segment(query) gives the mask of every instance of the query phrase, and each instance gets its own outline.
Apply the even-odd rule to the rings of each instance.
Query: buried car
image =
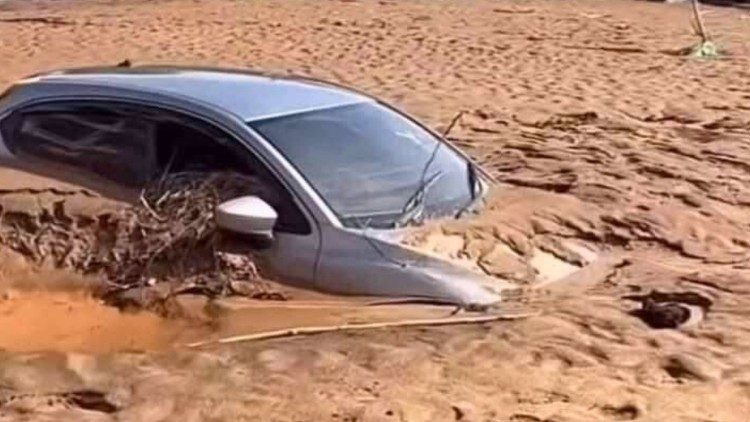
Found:
[[[481,203],[492,181],[490,176],[442,137],[384,103],[366,95],[328,83],[297,77],[279,77],[236,70],[142,66],[72,69],[35,75],[13,85],[0,99],[0,164],[83,186],[103,196],[129,202],[137,201],[144,185],[172,171],[235,171],[254,176],[266,186],[255,195],[236,198],[217,206],[217,224],[226,231],[266,239],[258,255],[277,278],[297,285],[333,293],[421,298],[467,306],[484,306],[498,301],[503,287],[494,279],[399,244],[410,226],[428,219],[460,218]]]

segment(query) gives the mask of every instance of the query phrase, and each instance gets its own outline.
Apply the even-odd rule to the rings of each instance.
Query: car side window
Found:
[[[169,173],[193,172],[233,171],[251,176],[259,181],[258,185],[250,187],[248,193],[257,195],[274,207],[279,215],[275,230],[288,233],[307,234],[311,232],[311,226],[291,194],[260,159],[230,136],[207,122],[162,109],[118,103],[95,103],[68,102],[34,106],[14,113],[0,123],[0,130],[11,153],[28,162],[39,165],[53,165],[67,171],[102,179],[128,189],[140,189],[148,183]]]
[[[3,125],[3,132],[6,145],[11,152],[20,158],[41,164],[48,164],[66,168],[83,174],[101,178],[130,188],[144,185],[154,173],[152,132],[154,128],[134,116],[112,110],[95,107],[53,107],[45,109],[33,109],[12,115]]]

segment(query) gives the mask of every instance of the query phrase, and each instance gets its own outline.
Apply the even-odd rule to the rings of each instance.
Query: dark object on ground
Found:
[[[676,329],[683,325],[700,321],[712,306],[712,300],[693,292],[661,292],[654,290],[647,295],[634,295],[623,297],[626,299],[641,302],[641,308],[634,310],[630,314],[641,319],[652,328],[659,329]]]
[[[105,413],[114,413],[118,411],[118,407],[108,401],[105,395],[101,392],[94,390],[79,390],[68,393],[64,393],[63,397],[76,407],[87,410]]]
[[[656,302],[653,299],[649,298],[643,302],[642,308],[638,312],[638,316],[651,327],[659,329],[668,328],[677,328],[689,320],[690,316],[690,309],[679,303],[673,302],[661,304]]]
[[[75,407],[85,410],[110,414],[115,413],[119,410],[118,406],[109,401],[106,394],[97,390],[87,389],[49,393],[13,393],[0,396],[0,409],[5,415],[7,411],[14,412],[14,403],[26,401],[27,402],[42,404],[51,407],[60,405],[66,408]],[[20,411],[15,408],[15,412]]]
[[[750,0],[701,0],[701,3],[706,4],[718,6],[736,7],[745,8],[745,9],[750,8]]]

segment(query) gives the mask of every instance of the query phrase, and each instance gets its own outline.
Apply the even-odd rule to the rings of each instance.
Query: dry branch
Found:
[[[74,25],[74,22],[69,21],[59,17],[49,16],[47,17],[26,17],[8,18],[4,18],[0,19],[0,22],[13,23],[36,23],[54,25]]]
[[[341,331],[351,331],[401,327],[436,326],[467,324],[477,324],[504,320],[508,321],[527,318],[538,314],[536,313],[520,313],[518,314],[501,314],[470,317],[453,317],[433,319],[420,319],[361,324],[349,324],[330,326],[321,326],[299,327],[287,329],[262,332],[245,335],[226,337],[218,339],[191,343],[186,345],[190,349],[215,344],[227,344],[262,340],[286,337],[292,337]]]
[[[696,27],[697,25],[696,31],[697,29],[698,34],[701,38],[701,42],[705,43],[709,39],[705,29],[705,26],[703,22],[699,7],[699,0],[692,0],[692,7],[695,19]]]
[[[101,293],[105,299],[122,294],[132,288],[142,288],[167,280],[175,290],[195,289],[215,295],[225,294],[228,281],[250,281],[258,286],[252,286],[258,294],[267,286],[261,281],[251,257],[243,253],[240,265],[227,265],[228,254],[219,247],[222,240],[214,221],[214,209],[220,202],[241,196],[254,194],[263,187],[256,178],[232,172],[181,172],[168,175],[144,187],[138,204],[123,209],[94,216],[78,216],[66,214],[65,200],[57,201],[52,209],[42,208],[40,213],[19,214],[0,220],[0,243],[25,255],[36,262],[50,262],[56,266],[87,274],[103,276],[106,288]]]

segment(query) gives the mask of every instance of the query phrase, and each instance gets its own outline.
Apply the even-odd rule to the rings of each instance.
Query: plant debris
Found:
[[[143,188],[139,204],[89,218],[73,218],[67,214],[63,200],[54,203],[51,210],[45,209],[38,215],[0,214],[0,244],[5,245],[39,263],[50,263],[56,267],[99,276],[105,281],[100,295],[109,301],[131,303],[136,295],[146,308],[178,293],[199,293],[213,296],[239,294],[261,298],[284,299],[280,293],[271,291],[270,285],[263,282],[251,254],[246,250],[234,253],[232,239],[218,230],[214,220],[214,208],[221,202],[251,193],[259,183],[255,178],[232,172],[182,172],[169,175]],[[138,288],[138,295],[124,293]]]
[[[45,406],[51,409],[60,408],[69,408],[73,407],[85,410],[109,414],[115,413],[119,410],[117,406],[108,400],[105,393],[96,390],[88,389],[82,389],[68,392],[44,393],[29,393],[11,394],[4,396],[0,395],[0,409],[21,410],[30,407]]]
[[[693,27],[695,32],[702,40],[694,46],[688,48],[686,51],[691,57],[704,59],[717,58],[720,54],[717,46],[711,41],[702,18],[698,0],[692,0],[692,6],[694,19],[693,22]]]

